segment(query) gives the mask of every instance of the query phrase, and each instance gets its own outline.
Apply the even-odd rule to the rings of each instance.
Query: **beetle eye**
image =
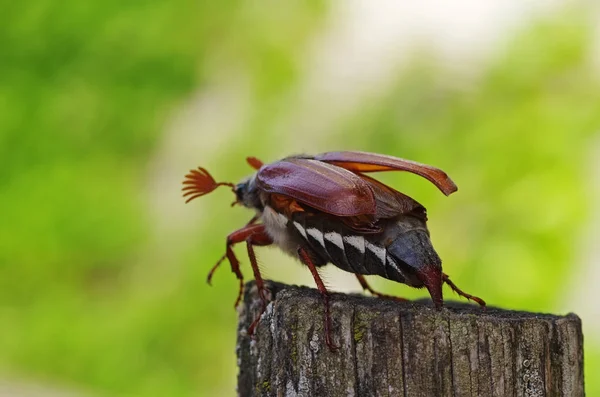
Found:
[[[241,183],[237,185],[235,189],[235,193],[238,201],[241,202],[243,202],[244,192],[245,194],[246,188],[246,183]]]

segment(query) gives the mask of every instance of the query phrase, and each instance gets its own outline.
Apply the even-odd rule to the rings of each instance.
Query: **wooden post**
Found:
[[[340,350],[332,353],[324,343],[322,300],[317,290],[268,282],[272,300],[258,326],[253,340],[244,333],[260,306],[254,283],[247,283],[244,303],[240,313],[237,351],[239,368],[238,391],[239,396],[397,396],[564,396],[575,397],[584,395],[582,331],[580,318],[573,314],[562,316],[511,311],[489,308],[484,311],[475,305],[448,302],[442,310],[435,310],[429,302],[397,302],[356,295],[332,294],[333,337]]]

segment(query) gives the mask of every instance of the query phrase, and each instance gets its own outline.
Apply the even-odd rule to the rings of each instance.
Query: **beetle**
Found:
[[[216,181],[204,168],[192,169],[183,182],[183,194],[187,203],[213,191],[220,186],[229,186],[237,197],[233,204],[240,204],[255,211],[255,216],[243,227],[227,236],[225,254],[210,271],[207,280],[209,285],[214,272],[226,258],[239,281],[239,290],[235,305],[239,304],[243,289],[243,278],[239,262],[232,249],[233,245],[246,242],[248,254],[262,303],[261,315],[267,304],[266,288],[257,263],[254,247],[274,244],[287,253],[297,258],[309,268],[324,302],[325,343],[332,349],[336,348],[332,341],[329,294],[319,274],[318,268],[330,263],[341,269],[355,274],[363,289],[378,297],[405,300],[376,292],[367,282],[364,275],[376,275],[417,288],[426,287],[436,308],[443,306],[442,284],[447,283],[457,294],[486,307],[484,301],[459,289],[442,270],[442,262],[431,243],[425,207],[410,197],[365,174],[370,172],[391,171],[406,171],[420,176],[430,181],[446,196],[456,191],[457,187],[444,171],[428,165],[387,155],[354,151],[339,151],[313,155],[294,155],[266,165],[254,157],[247,158],[247,163],[257,171],[237,184]],[[260,318],[260,313],[249,328],[247,333],[252,334]]]

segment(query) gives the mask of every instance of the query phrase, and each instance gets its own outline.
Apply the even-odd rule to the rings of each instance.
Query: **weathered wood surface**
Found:
[[[333,335],[335,343],[342,348],[332,353],[324,344],[322,300],[317,290],[268,282],[273,298],[259,324],[253,340],[244,331],[252,321],[260,305],[254,284],[248,282],[243,306],[240,311],[237,353],[239,366],[238,391],[239,396],[466,396],[583,396],[583,339],[580,319],[574,314],[563,316],[510,311],[489,308],[484,311],[474,305],[451,303],[438,312],[427,302],[394,302],[363,296],[334,294],[332,299]]]

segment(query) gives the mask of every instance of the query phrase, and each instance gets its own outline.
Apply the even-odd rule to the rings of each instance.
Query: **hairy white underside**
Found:
[[[295,257],[297,256],[297,252],[298,246],[290,237],[287,227],[288,219],[282,214],[278,213],[269,206],[265,206],[264,210],[262,214],[262,219],[267,232],[275,244],[285,252]]]

